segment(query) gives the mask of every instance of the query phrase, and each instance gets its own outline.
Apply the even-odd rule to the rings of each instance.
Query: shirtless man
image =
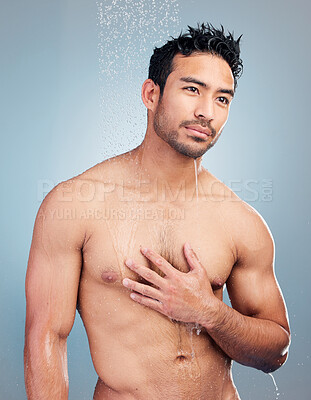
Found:
[[[200,400],[225,400],[240,399],[231,375],[232,360],[261,370],[267,373],[278,369],[286,360],[290,339],[286,308],[274,272],[274,243],[266,224],[257,212],[201,166],[202,155],[216,143],[226,122],[241,68],[239,40],[209,25],[199,27],[155,50],[151,60],[149,78],[142,85],[142,99],[148,111],[147,131],[142,144],[132,151],[102,162],[76,177],[55,187],[44,199],[36,219],[26,280],[27,309],[25,343],[25,377],[28,400],[68,399],[68,382],[66,341],[74,322],[77,307],[87,332],[93,363],[99,378],[94,393],[94,400]],[[231,301],[232,309],[222,301],[225,284]]]

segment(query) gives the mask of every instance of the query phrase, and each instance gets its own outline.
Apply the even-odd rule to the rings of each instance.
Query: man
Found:
[[[94,394],[94,400],[123,399],[225,400],[240,399],[231,376],[232,360],[268,373],[280,367],[286,360],[290,339],[286,308],[273,271],[274,243],[268,228],[256,211],[242,201],[227,187],[201,166],[202,155],[216,143],[224,127],[242,68],[239,41],[208,24],[193,29],[155,50],[150,62],[149,77],[142,85],[142,99],[148,111],[147,131],[142,144],[132,151],[100,163],[75,178],[57,185],[46,197],[41,206],[36,219],[26,280],[27,307],[25,349],[25,378],[28,399],[68,399],[68,383],[66,341],[74,322],[76,306],[79,311],[87,332],[93,363],[99,377]],[[225,284],[231,301],[232,308],[222,302]]]

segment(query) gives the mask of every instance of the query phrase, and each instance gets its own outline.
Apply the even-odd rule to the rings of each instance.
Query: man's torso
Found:
[[[130,182],[121,162],[121,166],[101,166],[101,174],[97,167],[79,177],[83,183],[80,187],[81,209],[77,211],[85,227],[85,240],[82,252],[83,263],[79,289],[78,308],[87,332],[92,358],[99,379],[94,398],[98,400],[105,399],[199,399],[228,400],[238,398],[231,377],[231,360],[217,345],[201,326],[173,321],[159,313],[133,302],[129,296],[129,290],[122,285],[122,278],[139,279],[123,264],[128,257],[155,270],[140,253],[140,246],[151,248],[165,258],[176,268],[186,273],[189,269],[183,254],[183,245],[187,240],[196,252],[209,277],[215,296],[222,300],[224,287],[236,260],[236,250],[227,210],[228,199],[223,191],[219,193],[220,184],[206,171],[201,176],[198,200],[193,190],[179,190],[161,186],[155,191],[155,183],[138,188],[134,181]],[[118,174],[110,173],[118,167]],[[109,176],[108,181],[102,176]]]

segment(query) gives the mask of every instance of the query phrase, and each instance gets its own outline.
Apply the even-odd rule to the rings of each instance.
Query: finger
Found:
[[[133,260],[129,259],[125,261],[126,266],[149,282],[163,289],[166,283],[165,279],[164,279],[158,274],[154,271],[147,267],[137,264],[133,261]]]
[[[202,268],[201,264],[196,254],[192,248],[191,248],[190,244],[186,242],[184,245],[184,253],[191,270],[192,271],[199,270],[203,269]]]
[[[147,258],[161,270],[167,277],[171,277],[172,275],[176,274],[177,270],[166,260],[161,256],[152,250],[148,248],[142,248],[140,249],[143,255]]]
[[[152,299],[148,297],[145,297],[139,294],[135,293],[131,293],[130,296],[134,301],[140,304],[150,308],[154,310],[162,313],[162,303],[156,300]]]
[[[153,299],[159,300],[160,301],[163,297],[162,293],[157,289],[147,285],[143,284],[140,283],[127,278],[124,278],[122,282],[124,286],[134,291],[143,295],[143,296],[147,296]]]

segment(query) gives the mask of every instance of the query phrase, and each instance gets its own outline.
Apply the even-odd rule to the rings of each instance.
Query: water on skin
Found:
[[[194,163],[195,179],[196,191],[196,195],[197,213],[198,211],[198,176],[197,161],[198,160],[194,159]]]
[[[199,335],[201,331],[201,328],[199,324],[183,323],[177,321],[171,320],[175,327],[177,331],[177,336],[178,338],[176,346],[177,355],[177,359],[180,360],[179,367],[183,369],[183,373],[188,372],[187,376],[194,380],[198,380],[201,374],[199,365],[196,356],[193,341],[193,331],[196,330],[196,334]],[[198,220],[198,187],[197,164],[194,158],[194,170],[196,201],[196,220]],[[184,356],[187,361],[182,361]],[[189,343],[190,345],[190,352],[189,349]],[[188,336],[188,340],[186,339]]]
[[[116,226],[116,223],[113,229],[111,226],[111,222],[106,219],[106,225],[110,234],[112,240],[112,244],[118,261],[118,265],[120,273],[122,280],[125,276],[125,271],[126,267],[124,264],[125,259],[131,257],[133,254],[134,249],[135,237],[138,225],[138,221],[131,221],[124,226],[123,225],[119,227],[117,225],[121,224],[120,220]]]
[[[180,370],[180,376],[185,377],[185,376],[194,381],[199,381],[201,373],[194,346],[194,339],[193,335],[199,336],[202,327],[198,324],[189,323],[185,323],[171,319],[172,324],[176,331],[176,357],[177,365]],[[156,224],[154,220],[152,224],[148,224],[148,229],[149,235],[148,240],[152,246],[152,244],[156,245],[163,242],[168,242],[164,239],[168,236],[171,237],[173,233],[172,231],[176,228],[174,221],[166,220],[162,220],[160,224]],[[196,162],[194,162],[195,167],[194,172],[195,188],[196,198],[195,205],[196,211],[195,217],[198,221],[198,186]]]
[[[180,367],[183,369],[183,373],[188,372],[188,376],[194,381],[198,381],[201,375],[201,371],[196,355],[193,340],[193,331],[196,330],[196,334],[199,335],[201,330],[199,325],[190,323],[184,324],[176,322],[176,326],[178,330],[178,337],[179,337],[177,349],[177,356],[186,356],[188,359],[188,361],[180,363]],[[195,180],[196,200],[196,218],[198,221],[198,187],[197,164],[195,159],[194,161]],[[182,334],[186,334],[188,337],[187,343],[183,346]],[[190,353],[188,349],[190,343]]]
[[[193,342],[193,332],[196,328],[195,329],[195,325],[191,324],[190,327],[188,324],[188,329],[190,337],[191,353],[191,363],[190,375],[191,379],[195,380],[195,381],[199,379],[201,375],[201,371],[200,368],[196,355]]]

